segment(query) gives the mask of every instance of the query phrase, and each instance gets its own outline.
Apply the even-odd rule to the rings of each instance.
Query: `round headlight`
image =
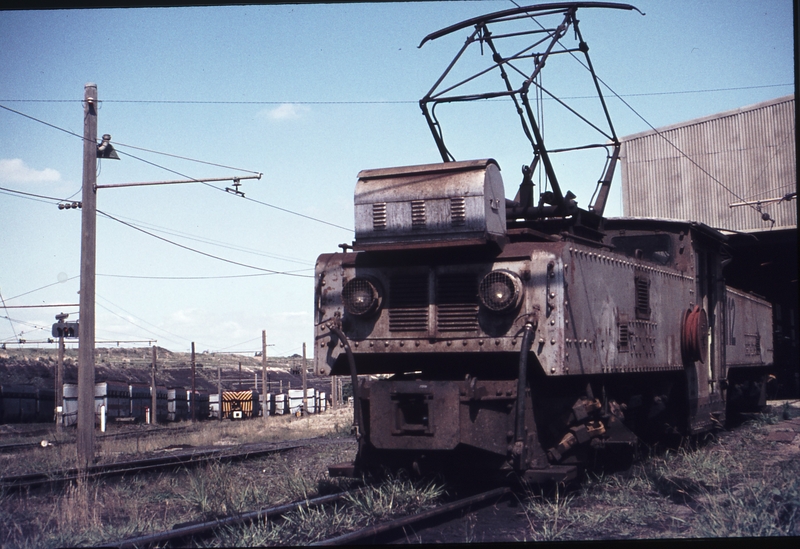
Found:
[[[521,281],[517,275],[513,273],[505,271],[493,271],[485,275],[479,286],[479,297],[482,304],[488,309],[495,312],[504,312],[517,308],[521,303],[523,290]]]
[[[364,316],[372,313],[376,311],[380,305],[381,299],[380,293],[374,283],[366,278],[357,277],[348,281],[344,286],[342,293],[342,300],[346,312],[354,316]]]

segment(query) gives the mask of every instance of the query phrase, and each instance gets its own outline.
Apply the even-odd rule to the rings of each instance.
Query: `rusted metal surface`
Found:
[[[496,161],[482,160],[376,170],[365,170],[359,173],[355,194],[355,249],[391,249],[433,241],[439,247],[451,244],[461,244],[465,241],[476,243],[501,240],[505,235],[505,199],[502,183]]]
[[[476,27],[453,62],[473,43],[488,48],[501,79],[503,91],[472,95],[456,95],[463,82],[445,84],[453,63],[421,102],[444,163],[362,171],[356,189],[356,252],[320,255],[315,272],[315,368],[320,374],[351,375],[356,401],[355,424],[361,429],[357,462],[332,469],[334,475],[390,464],[421,470],[437,460],[445,467],[466,466],[516,474],[533,481],[572,479],[591,453],[612,447],[633,449],[639,435],[656,437],[668,432],[695,433],[718,427],[730,410],[756,407],[764,403],[765,367],[772,362],[771,308],[767,302],[725,287],[723,269],[728,257],[727,236],[699,222],[636,218],[602,219],[602,213],[617,156],[617,140],[609,118],[607,133],[590,123],[612,143],[593,211],[579,209],[572,193],[560,191],[526,94],[556,42],[571,28],[581,53],[587,52],[574,15],[580,7],[621,7],[579,2],[507,10],[464,22],[429,36],[428,41],[465,27]],[[428,104],[512,96],[534,153],[514,201],[506,199],[503,181],[494,160],[455,162],[442,141],[439,124]],[[513,35],[491,34],[486,25],[546,14],[561,22],[513,37],[541,34],[540,54],[531,49],[506,59],[497,51],[497,41]],[[505,69],[522,58],[535,60],[533,72],[521,88],[514,87]],[[532,173],[543,168],[549,188],[534,202]],[[586,55],[590,76],[598,83]]]

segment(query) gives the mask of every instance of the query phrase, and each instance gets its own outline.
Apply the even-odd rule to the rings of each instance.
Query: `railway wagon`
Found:
[[[167,386],[157,385],[156,388],[156,420],[161,423],[168,421],[169,413],[169,407],[168,398],[169,394]],[[151,397],[151,406],[152,404],[152,395]],[[152,392],[152,385],[151,390]]]
[[[130,416],[140,423],[146,421],[146,412],[151,406],[151,401],[150,386],[143,383],[129,383],[130,407]]]
[[[248,419],[258,416],[259,408],[259,393],[255,390],[249,390],[245,391],[223,391],[221,396],[222,412],[223,419]]]
[[[101,406],[105,406],[106,417],[111,421],[115,421],[119,418],[124,418],[131,417],[132,408],[131,407],[130,387],[127,382],[110,380],[95,383],[95,414],[99,416]]]
[[[202,390],[196,390],[193,395],[192,390],[187,390],[188,413],[187,417],[192,419],[192,407],[196,405],[197,406],[196,413],[196,419],[203,420],[210,417],[209,396],[209,392]]]
[[[18,385],[4,385],[0,387],[0,422],[5,424],[34,422],[37,418],[37,390],[34,386]]]
[[[78,390],[77,383],[69,382],[65,382],[63,385],[63,401],[62,422],[64,426],[68,426],[77,424],[78,404]]]
[[[55,418],[55,389],[49,389],[39,388],[37,391],[37,399],[36,422],[52,422]]]
[[[302,389],[292,389],[288,390],[287,394],[289,406],[289,413],[296,414],[299,412],[309,413],[311,414],[316,413],[316,393],[314,388],[306,388],[306,397],[304,400],[304,393]]]
[[[168,421],[174,422],[186,420],[189,417],[188,412],[189,408],[188,407],[187,390],[182,387],[173,387],[168,389]],[[212,398],[218,395],[210,395]]]
[[[532,482],[569,480],[600,451],[631,452],[638,439],[657,439],[669,433],[690,434],[711,430],[739,411],[756,410],[765,404],[766,372],[774,357],[771,304],[725,285],[725,267],[731,258],[726,235],[701,223],[681,220],[602,217],[620,148],[601,95],[602,110],[610,128],[601,132],[607,142],[562,149],[558,152],[605,148],[608,154],[591,205],[580,208],[573,193],[561,189],[528,92],[555,46],[573,36],[597,91],[601,91],[578,27],[577,10],[587,7],[636,9],[624,4],[576,2],[514,8],[465,21],[427,36],[424,43],[473,26],[474,30],[444,74],[420,103],[444,162],[360,171],[355,190],[355,241],[340,252],[320,255],[315,269],[315,367],[318,374],[350,375],[354,392],[354,424],[359,447],[355,462],[330,467],[331,474],[352,474],[382,466],[515,475]],[[499,97],[512,99],[534,156],[524,167],[516,197],[507,199],[499,164],[492,159],[456,161],[444,143],[440,123],[430,106]],[[500,91],[458,96],[460,84],[446,85],[448,73],[469,46],[490,51],[501,82]],[[516,89],[504,67],[521,59],[500,55],[498,41],[536,35],[542,53],[517,48],[534,70]],[[540,27],[493,33],[487,27],[504,23],[526,24],[539,15],[556,20]],[[537,205],[533,180],[538,169],[543,182]]]
[[[286,393],[278,393],[274,395],[274,407],[273,411],[274,415],[283,415],[289,413],[288,400]]]

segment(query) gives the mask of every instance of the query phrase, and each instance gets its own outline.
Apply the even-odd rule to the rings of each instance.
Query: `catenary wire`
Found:
[[[313,275],[303,275],[288,271],[277,271],[270,269],[263,268],[231,260],[210,254],[178,243],[160,236],[119,219],[100,210],[96,210],[98,214],[155,238],[176,246],[213,259],[260,271],[271,274],[279,274],[307,278],[313,278]]]
[[[418,100],[376,100],[372,101],[362,100],[293,101],[221,101],[199,100],[161,100],[105,99],[98,102],[144,104],[186,104],[209,105],[279,105],[286,104],[309,105],[369,105],[392,104],[418,104]],[[622,97],[638,97],[693,94],[700,93],[712,93],[793,86],[792,82],[782,84],[770,84],[689,90],[673,90],[661,92],[644,92],[623,94]],[[11,103],[72,103],[83,102],[78,99],[16,99],[4,98],[0,102]],[[597,96],[566,96],[562,99],[572,100],[577,99],[593,99]]]
[[[250,198],[242,197],[247,200],[288,213],[307,219],[352,232],[352,229],[345,227],[284,208]],[[142,162],[188,179],[194,180],[195,178],[142,158],[115,148],[118,153],[125,155]],[[79,138],[83,141],[84,137],[65,129],[7,107],[0,105],[1,108],[71,135]],[[173,155],[136,147],[125,145],[125,146],[158,154],[162,154],[175,157],[202,163],[208,162]],[[209,187],[231,194],[221,188],[202,182]],[[229,168],[250,173],[261,173],[253,171],[237,168]],[[223,166],[220,164],[207,163],[216,166]]]

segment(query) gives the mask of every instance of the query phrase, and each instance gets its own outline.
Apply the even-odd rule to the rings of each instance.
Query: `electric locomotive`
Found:
[[[723,233],[700,223],[676,220],[602,217],[620,147],[601,97],[608,125],[607,160],[591,206],[580,209],[572,192],[562,192],[528,95],[538,73],[572,28],[591,75],[600,92],[575,15],[579,8],[636,9],[622,4],[578,2],[515,8],[463,22],[426,37],[423,43],[465,28],[475,27],[464,48],[476,43],[490,52],[503,84],[499,91],[457,96],[458,85],[445,86],[443,76],[420,103],[443,159],[441,163],[361,171],[355,188],[355,241],[340,252],[320,255],[315,272],[315,364],[318,374],[351,375],[354,395],[354,427],[360,445],[355,463],[331,466],[330,474],[349,474],[382,466],[517,474],[528,481],[569,480],[596,450],[631,449],[638,439],[704,432],[722,424],[732,412],[757,409],[765,403],[765,373],[773,358],[771,307],[766,301],[724,285],[724,267],[731,260]],[[516,198],[507,200],[498,162],[488,159],[456,162],[445,145],[433,109],[437,104],[498,97],[511,98],[533,149],[533,160],[524,167]],[[489,25],[544,16],[557,17],[559,23],[535,29],[540,50],[502,57],[496,44],[504,35],[490,33]],[[508,69],[523,56],[534,61],[534,71],[515,87]],[[544,171],[548,187],[534,203],[534,174]]]

